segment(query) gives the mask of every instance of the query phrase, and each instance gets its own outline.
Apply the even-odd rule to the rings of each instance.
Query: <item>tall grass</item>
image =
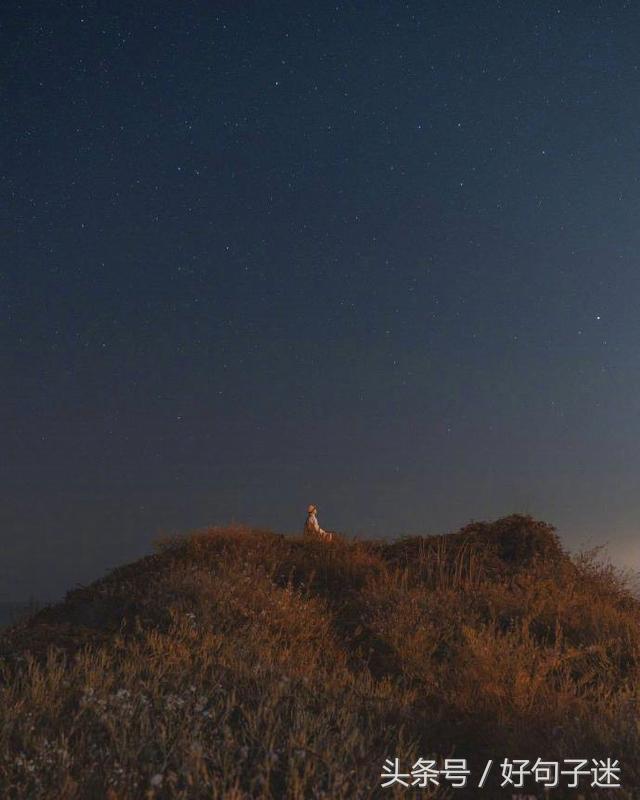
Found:
[[[119,569],[90,586],[69,593],[65,602],[9,629],[0,640],[0,796],[9,800],[175,798],[389,798],[410,796],[406,790],[379,787],[383,760],[397,756],[407,768],[418,758],[467,757],[476,775],[487,758],[619,758],[624,782],[616,797],[634,797],[640,788],[640,605],[624,576],[588,553],[573,559],[563,552],[551,528],[526,517],[510,517],[492,524],[477,523],[447,537],[411,537],[394,543],[337,541],[334,545],[242,528],[214,529],[162,542],[156,554]],[[421,793],[421,797],[478,797],[478,791],[442,787]],[[481,796],[505,796],[495,784]],[[575,792],[557,790],[554,797],[576,797]]]

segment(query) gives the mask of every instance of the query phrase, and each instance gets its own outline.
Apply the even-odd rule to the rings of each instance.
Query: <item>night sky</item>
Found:
[[[286,532],[300,531],[308,502],[317,503],[322,527],[366,537],[445,532],[469,522],[521,511],[548,520],[570,548],[608,542],[613,561],[640,568],[640,48],[640,5],[630,2],[242,2],[52,2],[3,2],[0,50],[2,88],[0,326],[0,600],[49,599],[149,550],[156,535],[237,520]]]

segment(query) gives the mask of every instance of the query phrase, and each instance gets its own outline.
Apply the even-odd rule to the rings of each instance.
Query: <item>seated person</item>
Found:
[[[333,537],[332,533],[323,530],[320,526],[317,517],[318,508],[312,504],[308,506],[307,517],[303,531],[304,535],[316,536],[326,541],[331,541]]]

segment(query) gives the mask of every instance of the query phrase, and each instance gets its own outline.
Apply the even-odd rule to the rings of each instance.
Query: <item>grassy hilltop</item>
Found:
[[[393,543],[341,541],[329,544],[245,528],[213,529],[162,543],[157,553],[122,567],[0,634],[0,796],[3,800],[177,798],[302,798],[511,797],[512,790],[453,789],[446,781],[429,792],[380,788],[384,759],[397,756],[407,772],[418,758],[467,758],[476,784],[487,758],[619,758],[623,788],[609,795],[583,790],[585,797],[639,797],[640,775],[640,604],[619,573],[589,557],[565,554],[551,526],[521,515],[486,523],[474,523],[449,536],[406,538]],[[551,797],[577,797],[576,791],[557,791]]]

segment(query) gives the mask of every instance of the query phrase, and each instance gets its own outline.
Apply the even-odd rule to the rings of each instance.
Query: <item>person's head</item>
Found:
[[[315,505],[311,504],[308,507],[308,514],[318,513],[317,512],[317,508]]]

